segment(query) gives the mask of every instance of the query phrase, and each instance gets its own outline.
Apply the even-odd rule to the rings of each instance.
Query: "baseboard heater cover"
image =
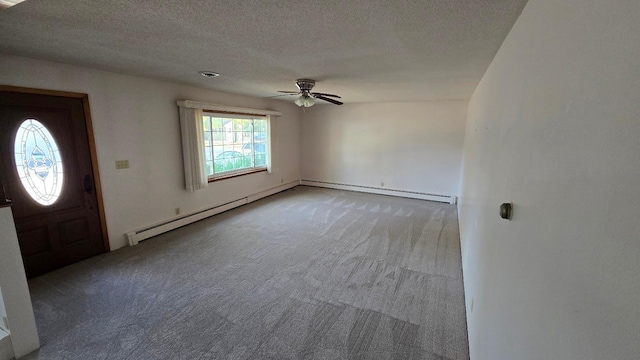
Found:
[[[304,179],[299,183],[303,185],[328,188],[377,194],[395,196],[440,202],[452,204],[456,204],[458,198],[454,195],[444,195],[410,191],[384,188],[338,183]]]
[[[126,233],[129,245],[130,246],[136,245],[141,241],[192,223],[215,215],[280,192],[287,190],[300,184],[300,180],[296,180],[291,182],[253,194],[243,197],[239,199],[178,217],[159,223]]]

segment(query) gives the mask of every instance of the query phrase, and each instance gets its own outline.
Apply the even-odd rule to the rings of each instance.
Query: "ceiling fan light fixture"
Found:
[[[304,106],[306,107],[310,107],[314,105],[315,103],[315,99],[313,97],[309,96],[306,96],[304,100]]]
[[[295,100],[295,104],[300,107],[310,107],[314,105],[316,100],[312,97],[307,95],[302,95],[297,99]]]

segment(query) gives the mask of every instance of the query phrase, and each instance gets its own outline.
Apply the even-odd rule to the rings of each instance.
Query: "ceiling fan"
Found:
[[[281,95],[271,96],[274,97],[294,95],[299,95],[298,99],[295,100],[296,105],[303,107],[312,107],[315,103],[315,99],[320,99],[332,103],[336,105],[342,105],[343,103],[337,100],[330,98],[336,98],[340,99],[341,97],[337,95],[324,93],[315,92],[311,92],[311,90],[315,84],[315,80],[309,79],[296,79],[296,85],[300,91],[277,91],[283,94]]]

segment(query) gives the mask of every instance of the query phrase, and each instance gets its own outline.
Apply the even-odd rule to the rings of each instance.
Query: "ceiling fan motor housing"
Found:
[[[307,95],[310,91],[315,85],[315,80],[309,79],[300,79],[296,80],[296,86],[300,89],[303,94]]]

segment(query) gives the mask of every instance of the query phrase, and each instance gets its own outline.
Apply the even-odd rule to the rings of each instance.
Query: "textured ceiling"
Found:
[[[163,79],[236,93],[264,97],[278,94],[276,90],[295,90],[294,79],[305,77],[317,80],[315,91],[340,94],[348,102],[415,101],[469,98],[525,4],[527,0],[317,1],[122,0],[29,0],[0,12],[0,52],[44,59],[122,73]],[[202,69],[221,73],[220,77],[208,80],[197,73]]]

